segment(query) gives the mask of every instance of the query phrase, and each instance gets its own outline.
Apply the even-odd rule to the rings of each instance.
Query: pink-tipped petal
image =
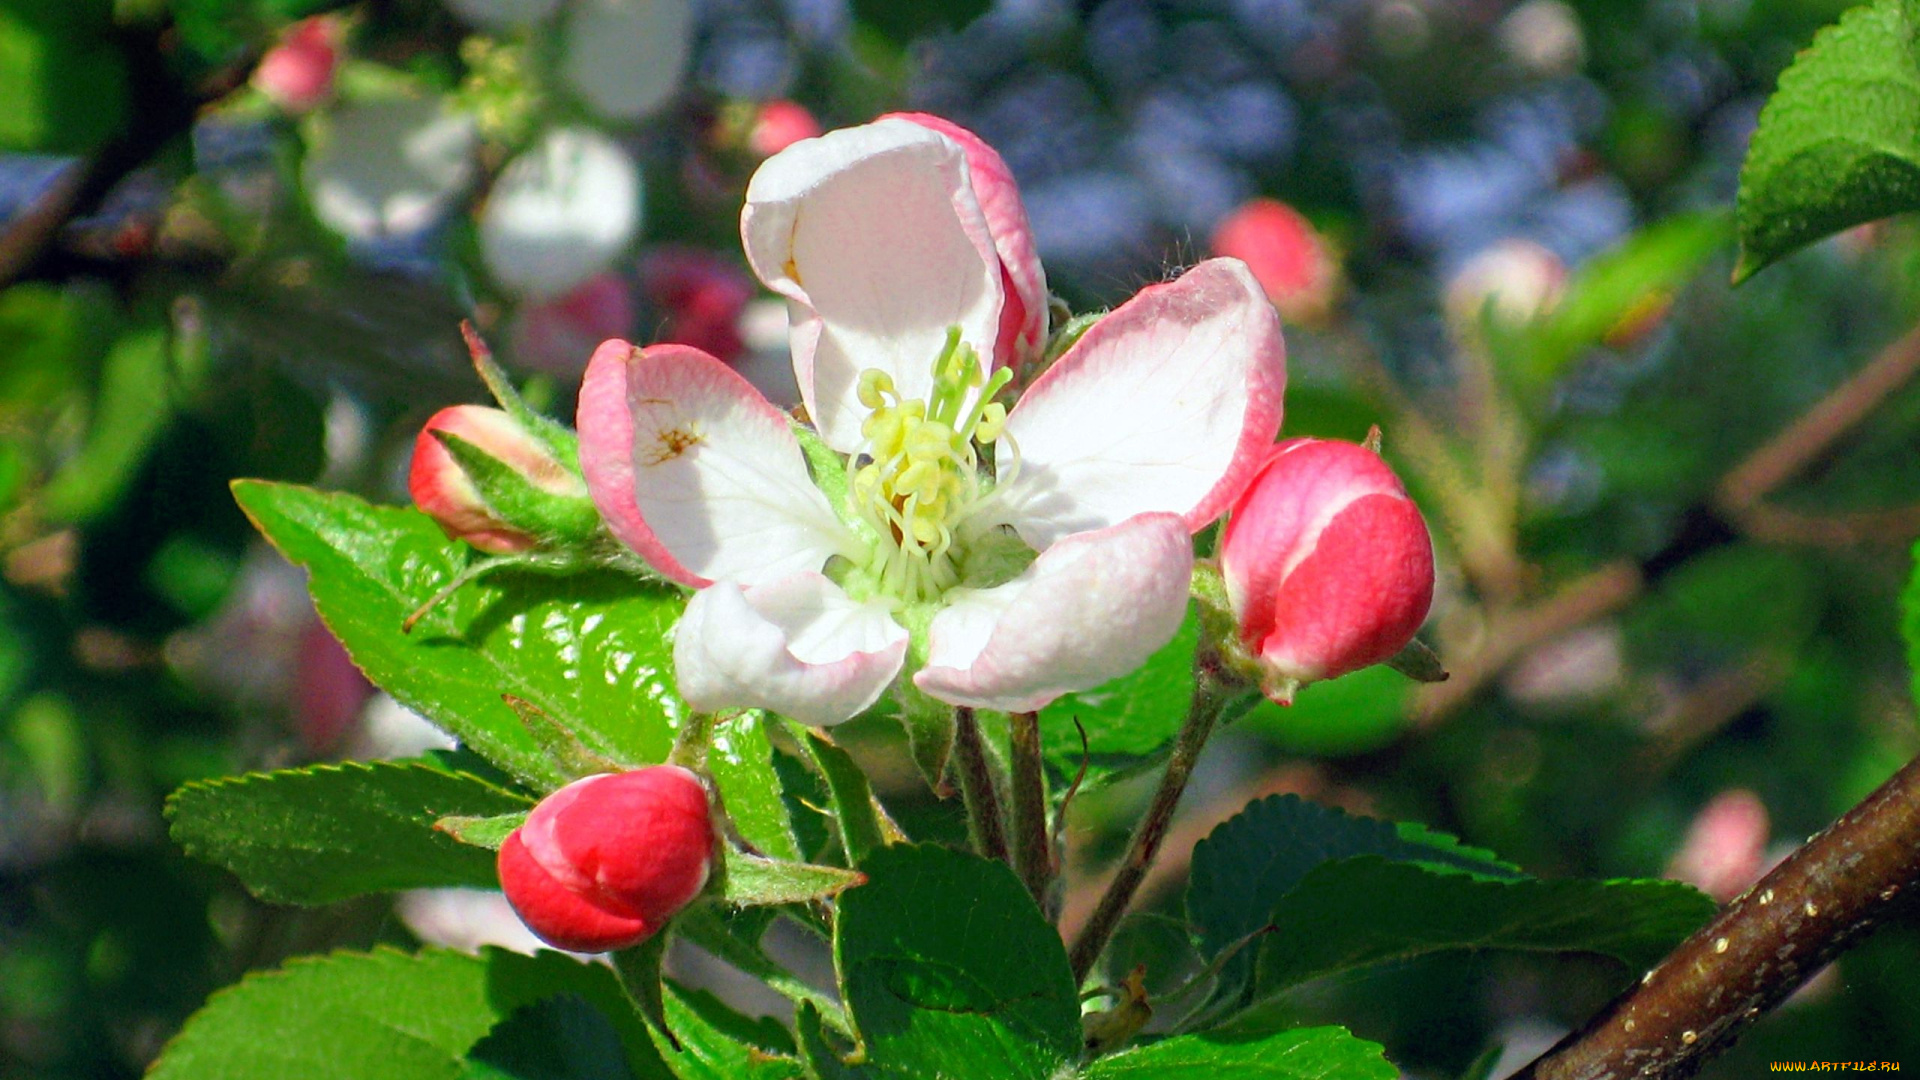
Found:
[[[856,602],[820,573],[804,573],[745,589],[724,581],[697,593],[690,602],[674,634],[674,661],[680,694],[692,707],[707,711],[739,707],[764,708],[817,727],[836,724],[867,710],[893,681],[904,661],[909,637],[881,604]]]
[[[999,491],[997,516],[1013,526],[1029,544],[1041,550],[1066,535],[1106,527],[1147,511],[1177,513],[1195,533],[1221,514],[1249,481],[1278,430],[1285,379],[1285,350],[1277,317],[1259,284],[1238,260],[1216,259],[1201,263],[1171,283],[1149,287],[1096,324],[1024,394],[1007,418],[1006,429],[1021,453],[1018,475]]]
[[[1175,635],[1185,614],[1192,566],[1191,542],[1183,519],[1171,513],[1142,514],[1100,531],[1067,537],[1047,550],[1018,578],[988,590],[949,593],[951,604],[931,621],[929,661],[915,676],[916,685],[931,696],[953,704],[1010,711],[1035,711],[1065,693],[1091,688],[1134,670]]]
[[[1006,297],[996,354],[996,366],[1016,366],[1036,360],[1045,346],[1049,318],[1047,286],[1029,222],[1016,181],[1000,154],[974,133],[943,118],[925,113],[892,113],[880,119],[902,119],[952,138],[964,151],[975,195],[986,220],[1003,269]]]
[[[749,183],[741,230],[749,262],[762,281],[789,300],[795,370],[806,406],[828,444],[845,453],[859,448],[865,410],[856,399],[859,374],[870,367],[887,372],[904,398],[925,397],[931,386],[932,367],[953,325],[980,354],[984,373],[997,338],[1002,306],[1001,267],[989,227],[970,186],[966,155],[956,143],[917,124],[892,119],[800,141],[765,161]]]
[[[614,534],[670,579],[697,588],[719,579],[751,584],[820,569],[831,555],[852,550],[856,544],[813,482],[788,420],[731,368],[695,348],[668,344],[639,349],[611,340],[597,350],[583,382],[578,413],[581,465],[593,498]]]

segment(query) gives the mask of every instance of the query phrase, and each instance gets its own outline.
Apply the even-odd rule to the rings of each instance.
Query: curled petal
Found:
[[[1182,519],[1172,513],[1142,514],[1100,531],[1070,536],[1049,548],[1018,578],[990,589],[949,593],[951,604],[931,621],[929,663],[915,675],[915,684],[928,695],[953,704],[1010,711],[1037,710],[1064,693],[1088,689],[1134,670],[1175,635],[1186,611],[1192,560],[1190,537]]]
[[[743,590],[728,582],[717,583],[693,596],[675,632],[674,660],[680,693],[693,708],[709,711],[738,707],[762,707],[808,724],[826,726],[847,720],[871,706],[891,683],[903,664],[909,637],[882,605],[857,603],[824,576],[816,573],[802,573]]]
[[[616,340],[603,343],[591,360],[581,389],[577,419],[582,469],[595,502],[613,533],[668,578],[696,588],[721,579],[750,584],[822,567],[833,553],[857,553],[857,545],[813,482],[788,420],[731,368],[695,348],[668,344],[639,349]]]
[[[1089,329],[1080,340],[1021,397],[1005,424],[1021,454],[1018,475],[998,492],[996,516],[1012,525],[1027,542],[1041,551],[1064,535],[1110,526],[1142,512],[1169,512],[1182,515],[1189,529],[1196,532],[1221,514],[1250,480],[1279,429],[1286,356],[1277,316],[1257,281],[1239,260],[1213,258],[1170,283],[1149,287]]]
[[[895,113],[881,118],[906,120],[944,135],[960,146],[966,155],[973,191],[984,215],[1001,262],[1006,295],[995,356],[997,366],[1016,365],[1037,360],[1045,344],[1049,319],[1047,286],[1028,218],[1013,174],[997,151],[969,130],[940,117],[923,113]]]
[[[932,366],[952,325],[981,353],[983,375],[997,337],[1002,303],[1001,266],[988,225],[970,185],[966,155],[956,143],[917,124],[885,120],[797,142],[765,162],[750,181],[741,229],[749,262],[762,281],[789,300],[795,370],[805,403],[828,444],[845,453],[861,443],[860,423],[868,411],[857,400],[859,374],[869,367],[888,372],[903,397],[925,397],[931,386]]]

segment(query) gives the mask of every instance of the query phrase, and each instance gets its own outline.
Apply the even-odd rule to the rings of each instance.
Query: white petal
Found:
[[[1092,688],[1135,669],[1176,634],[1186,610],[1192,566],[1191,541],[1183,520],[1174,514],[1142,514],[1108,529],[1067,537],[1047,550],[1018,578],[992,589],[949,593],[951,604],[931,622],[928,664],[914,676],[916,685],[930,695],[953,704],[1010,711],[1035,711],[1065,693]]]
[[[364,242],[415,234],[437,223],[472,179],[477,132],[473,121],[436,97],[382,99],[343,107],[317,121],[317,130],[302,167],[302,176],[317,217],[331,228],[353,240]]]
[[[1149,287],[1095,325],[1025,393],[1008,416],[1006,429],[1021,453],[1018,475],[996,493],[993,516],[1014,526],[1023,539],[1040,551],[1066,535],[1108,526],[1145,511],[1180,513],[1195,532],[1220,515],[1252,476],[1279,429],[1286,358],[1277,316],[1259,284],[1239,260],[1214,258],[1194,268],[1173,282]]]
[[[638,167],[629,153],[611,138],[587,128],[562,128],[547,133],[535,145],[508,164],[492,188],[478,224],[481,249],[491,275],[504,286],[523,296],[538,299],[558,297],[607,267],[628,245],[640,226],[642,190]]]
[[[909,637],[880,604],[858,604],[822,575],[805,572],[744,590],[724,581],[701,591],[692,598],[675,632],[674,661],[680,694],[692,707],[705,711],[739,707],[765,708],[805,723],[824,726],[848,720],[871,706],[895,678],[904,660]]]
[[[983,375],[994,353],[1002,302],[1001,268],[986,221],[971,189],[965,154],[954,141],[906,120],[887,120],[798,142],[763,163],[750,182],[741,229],[749,261],[766,285],[792,300],[794,365],[805,403],[828,444],[846,453],[858,447],[865,410],[856,399],[858,375],[867,367],[887,371],[904,397],[924,397],[931,386],[932,367],[951,325],[980,353]]]
[[[599,116],[621,122],[641,119],[667,103],[677,93],[685,73],[692,40],[692,14],[688,0],[580,0],[567,20],[563,32],[561,74]]]
[[[698,588],[718,579],[751,585],[821,568],[833,554],[860,555],[860,548],[812,480],[787,417],[764,400],[741,376],[717,360],[689,346],[666,344],[640,349],[612,340],[595,352],[581,389],[578,419],[581,464],[590,492],[612,532],[670,578]]]

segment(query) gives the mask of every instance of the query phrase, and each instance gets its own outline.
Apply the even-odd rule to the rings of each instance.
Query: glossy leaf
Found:
[[[1087,733],[1088,783],[1098,783],[1143,762],[1171,741],[1185,717],[1193,690],[1192,664],[1199,633],[1198,620],[1191,611],[1174,638],[1134,672],[1087,691],[1062,696],[1039,713],[1043,755],[1057,775],[1071,779],[1083,763],[1082,744],[1074,723],[1076,718]]]
[[[775,1056],[783,1048],[764,1045],[779,1040],[777,1023],[753,1021],[741,1016],[703,991],[690,989],[668,980],[665,998],[667,1022],[681,1046],[676,1052],[662,1038],[658,1048],[680,1080],[800,1080],[799,1063],[788,1056]],[[790,1039],[783,1051],[792,1053]]]
[[[517,1010],[476,1044],[469,1053],[462,1080],[632,1080],[618,1032],[604,1014],[580,998],[570,995],[550,998]]]
[[[1851,226],[1920,207],[1920,6],[1912,0],[1880,0],[1847,11],[1836,25],[1824,29],[1781,75],[1778,88],[1762,110],[1741,174],[1736,210],[1741,252],[1734,276],[1736,283],[1801,246]]]
[[[685,710],[672,689],[666,633],[682,608],[678,593],[611,572],[555,577],[501,570],[459,590],[403,635],[400,624],[463,566],[468,553],[417,510],[373,506],[353,496],[288,485],[241,480],[233,489],[243,509],[283,554],[306,569],[320,614],[370,679],[514,776],[537,787],[550,788],[565,780],[501,695],[512,694],[545,713],[597,753],[632,764],[663,762]]]
[[[722,794],[726,811],[741,835],[766,855],[785,860],[797,860],[801,856],[792,831],[773,758],[775,752],[768,733],[769,718],[764,713],[749,710],[717,720],[706,765]]]
[[[943,1076],[1030,1080],[1051,1076],[1080,1049],[1079,1003],[1061,940],[1008,867],[938,846],[899,844],[881,848],[860,866],[870,881],[841,897],[834,950],[847,1002],[866,1045],[868,1064],[874,1076],[908,1078]]]
[[[478,956],[436,949],[413,954],[382,948],[369,953],[344,952],[293,961],[279,970],[255,973],[213,997],[170,1042],[148,1076],[154,1080],[250,1080],[270,1076],[298,1076],[312,1080],[451,1080],[461,1075],[466,1052],[517,1009],[558,994],[573,994],[594,1005],[617,1030],[634,1080],[672,1080],[609,969],[548,952],[530,958],[490,948]]]
[[[880,846],[900,839],[876,801],[864,772],[846,751],[816,729],[796,724],[790,726],[819,767],[832,798],[835,821],[848,862],[857,865]]]
[[[494,857],[434,829],[436,820],[451,814],[484,816],[527,809],[531,800],[469,775],[443,772],[424,763],[385,763],[325,765],[187,784],[168,800],[172,836],[190,855],[230,868],[255,895],[276,902],[320,904],[371,892],[439,886],[495,886]]]
[[[1384,1059],[1381,1046],[1356,1038],[1338,1026],[1293,1029],[1254,1041],[1216,1039],[1205,1035],[1185,1035],[1098,1059],[1081,1071],[1082,1080],[1394,1080],[1400,1071]]]

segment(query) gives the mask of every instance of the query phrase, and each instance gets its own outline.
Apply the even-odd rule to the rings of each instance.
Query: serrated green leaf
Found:
[[[433,825],[434,829],[451,837],[462,844],[497,852],[510,834],[524,824],[529,812],[523,811],[503,815],[491,816],[448,816],[437,819]]]
[[[1082,1080],[1394,1080],[1400,1071],[1387,1062],[1379,1045],[1356,1038],[1339,1026],[1293,1029],[1255,1041],[1228,1040],[1202,1035],[1185,1035],[1098,1059],[1081,1071]]]
[[[309,570],[311,590],[323,619],[372,680],[517,778],[546,790],[565,780],[501,696],[510,693],[539,709],[579,737],[591,751],[629,765],[663,762],[685,709],[673,690],[666,633],[683,607],[678,592],[609,571],[555,576],[498,571],[460,590],[423,618],[410,635],[401,633],[401,622],[463,567],[467,553],[416,510],[373,506],[350,495],[253,480],[234,484],[235,497],[256,525],[291,561]]]
[[[1911,0],[1880,0],[1845,12],[1837,24],[1824,29],[1782,74],[1777,89],[1763,108],[1740,177],[1736,216],[1742,254],[1734,275],[1736,283],[1805,244],[1854,225],[1920,207],[1920,7]]]
[[[658,1056],[610,970],[551,952],[528,957],[489,948],[478,956],[438,949],[411,954],[383,948],[369,953],[346,952],[295,960],[278,970],[253,974],[213,997],[170,1042],[148,1075],[149,1080],[257,1080],[262,1077],[300,1077],[304,1080],[454,1080],[462,1074],[465,1052],[517,1009],[558,994],[574,994],[594,1005],[619,1032],[628,1068],[637,1080],[675,1080]]]
[[[1261,938],[1256,982],[1259,994],[1270,994],[1310,979],[1372,963],[1461,948],[1594,953],[1615,957],[1636,970],[1653,964],[1716,913],[1712,899],[1683,883],[1663,880],[1499,880],[1437,869],[1434,864],[1398,862],[1375,855],[1328,863],[1308,873],[1271,911],[1275,931]]]
[[[1462,846],[1455,838],[1414,826],[1354,816],[1289,795],[1259,799],[1218,827],[1194,848],[1186,903],[1189,921],[1197,929],[1201,954],[1210,959],[1272,921],[1273,907],[1317,867],[1331,860],[1367,855],[1446,867],[1461,872],[1513,880],[1523,875],[1487,851]],[[1254,951],[1249,948],[1227,962],[1220,972],[1214,999],[1247,999],[1254,970]]]
[[[528,808],[529,799],[468,775],[446,773],[421,763],[384,763],[325,765],[188,784],[168,799],[172,836],[190,855],[230,868],[254,894],[270,901],[309,904],[327,903],[370,892],[437,886],[493,886],[496,882],[492,856],[433,829],[436,820],[452,814],[484,816]]]
[[[880,846],[899,838],[884,819],[865,774],[847,752],[818,730],[793,723],[794,736],[804,745],[821,771],[833,802],[834,818],[848,863],[857,865]]]
[[[668,981],[665,1001],[667,1021],[682,1047],[677,1052],[660,1041],[659,1050],[681,1080],[801,1080],[800,1062],[790,1057],[773,1055],[793,1053],[790,1038],[783,1049],[777,1043],[787,1033],[772,1021],[756,1022],[741,1016],[705,992]]]
[[[1008,866],[938,846],[898,844],[877,849],[861,866],[870,881],[841,897],[834,949],[847,1003],[864,1040],[873,1075],[917,1079],[934,1076],[991,1077],[1002,1080],[1049,1077],[1080,1051],[1079,1002],[1061,940]]]
[[[618,1033],[604,1014],[577,996],[563,995],[523,1007],[496,1026],[470,1050],[462,1080],[633,1080]]]
[[[1065,695],[1040,711],[1042,753],[1048,765],[1060,776],[1070,778],[1077,774],[1083,760],[1082,743],[1074,722],[1076,717],[1087,733],[1088,784],[1096,785],[1147,759],[1171,741],[1186,716],[1193,690],[1192,664],[1199,637],[1198,618],[1191,609],[1175,637],[1134,672],[1087,691]]]
[[[759,906],[806,902],[833,896],[863,881],[864,877],[859,872],[830,866],[766,859],[747,854],[728,846],[725,852],[726,877],[724,895],[729,903],[746,906]]]

